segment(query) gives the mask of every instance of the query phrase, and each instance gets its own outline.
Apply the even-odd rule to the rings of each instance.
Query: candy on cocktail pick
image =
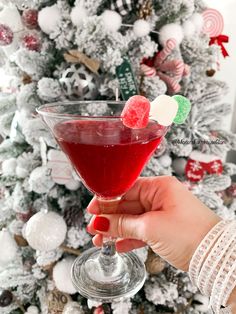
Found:
[[[172,124],[175,118],[178,111],[178,106],[179,108],[177,101],[173,98],[169,96],[165,95],[160,95],[162,96],[158,96],[155,100],[151,102],[151,106],[150,113],[151,118],[155,120],[160,124],[164,126],[168,126]]]
[[[143,96],[137,95],[130,97],[126,103],[121,115],[122,119],[124,125],[130,128],[138,129],[141,128],[145,128],[147,125],[149,120],[150,104],[149,100]]]
[[[178,107],[178,111],[176,116],[174,119],[174,123],[179,124],[180,124],[184,123],[188,116],[190,112],[191,108],[191,102],[185,97],[180,95],[176,95],[172,97],[176,100],[179,106]]]

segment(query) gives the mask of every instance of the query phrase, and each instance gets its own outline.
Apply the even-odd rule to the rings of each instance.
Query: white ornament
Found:
[[[54,185],[55,184],[51,177],[50,170],[49,168],[45,166],[41,166],[34,169],[31,173],[29,179],[29,184],[31,191],[33,191],[40,194],[45,193],[47,193]]]
[[[42,212],[37,213],[30,218],[27,223],[25,231],[25,236],[30,246],[36,250],[43,251],[49,251],[53,250],[57,248],[62,244],[65,239],[67,228],[66,224],[64,220],[61,216],[54,212]]]
[[[65,258],[56,264],[53,269],[53,278],[57,289],[62,292],[70,294],[72,294],[76,293],[76,290],[73,285],[71,278],[71,268],[74,261],[74,259],[69,257],[68,257],[66,258]]]
[[[51,171],[51,176],[54,182],[58,184],[65,184],[71,181],[72,179],[74,182],[72,175],[73,169],[66,155],[61,151],[53,149],[51,149],[48,153],[48,162],[47,167],[52,170]]]
[[[81,5],[76,5],[72,10],[70,16],[71,16],[71,20],[73,24],[74,25],[78,27],[78,26],[82,25],[84,21],[87,17],[88,15],[86,9]]]
[[[0,13],[0,19],[1,23],[6,25],[10,27],[13,32],[16,33],[23,30],[24,29],[24,25],[23,27],[21,16],[18,10],[15,6],[7,6],[3,8],[3,9]]]
[[[159,161],[161,165],[165,168],[171,167],[170,166],[172,162],[172,160],[170,156],[168,155],[161,155],[163,156],[159,157]]]
[[[198,13],[194,13],[190,18],[190,20],[194,25],[196,29],[196,31],[200,32],[202,30],[204,23],[204,19],[202,15]]]
[[[6,267],[9,263],[13,261],[17,253],[18,246],[10,233],[7,229],[2,229],[0,232],[0,246],[1,250],[0,259],[0,267]]]
[[[38,23],[42,31],[48,35],[53,32],[60,22],[61,20],[61,16],[60,11],[57,5],[55,3],[55,5],[43,8],[38,14]]]
[[[16,174],[16,170],[17,162],[16,158],[10,158],[8,159],[3,161],[2,164],[2,172],[4,176],[14,176]]]
[[[191,38],[191,36],[193,36],[196,30],[196,28],[192,21],[188,20],[184,22],[182,26],[184,35],[187,38]]]
[[[160,29],[159,40],[163,47],[164,46],[168,40],[172,38],[175,39],[178,45],[181,44],[182,41],[184,36],[183,30],[181,26],[178,24],[173,23],[165,25]]]
[[[76,191],[80,186],[80,184],[81,186],[80,181],[76,180],[70,180],[69,182],[65,184],[66,188],[72,191]]]
[[[173,98],[169,96],[165,95],[159,95],[155,100],[151,102],[150,116],[160,124],[164,126],[168,126],[172,124],[177,113],[178,109],[178,105],[177,101]]]
[[[133,30],[134,32],[137,37],[142,37],[146,36],[150,33],[151,29],[150,24],[146,21],[142,19],[141,19],[134,21]]]
[[[106,29],[112,32],[114,32],[118,31],[121,26],[122,20],[121,16],[115,11],[109,10],[105,10],[102,14],[101,16],[103,20],[104,25]]]
[[[24,314],[39,314],[39,311],[37,307],[36,306],[32,306],[32,305],[28,307],[26,313]]]
[[[65,306],[63,310],[62,314],[84,314],[84,312],[82,306],[77,302],[68,302]]]

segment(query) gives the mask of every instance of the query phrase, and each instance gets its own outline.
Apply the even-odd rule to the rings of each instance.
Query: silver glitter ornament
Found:
[[[97,98],[98,94],[98,88],[99,82],[98,77],[87,70],[83,65],[77,64],[73,64],[62,72],[60,80],[61,85],[65,95],[70,99],[83,100],[93,100]]]

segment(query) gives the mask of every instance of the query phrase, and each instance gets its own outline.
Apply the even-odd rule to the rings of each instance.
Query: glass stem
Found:
[[[106,276],[110,276],[114,273],[117,268],[117,267],[119,260],[119,255],[117,254],[115,245],[116,239],[112,237],[103,237],[103,243],[99,257],[99,259],[100,265],[103,270],[103,271]],[[99,205],[102,214],[112,214],[116,213],[117,209],[117,207],[121,198],[119,197],[120,198],[110,199],[99,199],[98,197]]]

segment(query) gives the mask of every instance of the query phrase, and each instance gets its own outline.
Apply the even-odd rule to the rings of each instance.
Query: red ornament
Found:
[[[13,32],[7,25],[1,24],[0,25],[0,46],[6,46],[11,44],[13,40],[14,36]]]
[[[101,306],[97,307],[93,312],[93,314],[104,314],[105,313],[103,307]]]
[[[203,180],[202,179],[204,175],[204,170],[202,164],[198,161],[194,161],[196,160],[189,159],[187,162],[185,169],[185,173],[187,178],[191,181],[193,182],[197,182],[201,180]]]
[[[22,15],[22,20],[25,26],[30,29],[34,29],[38,27],[38,12],[37,10],[29,9],[27,10],[25,10]]]
[[[28,50],[40,52],[42,44],[41,45],[41,40],[37,34],[35,33],[28,33],[24,35],[22,39],[22,43],[23,47],[27,48]]]

